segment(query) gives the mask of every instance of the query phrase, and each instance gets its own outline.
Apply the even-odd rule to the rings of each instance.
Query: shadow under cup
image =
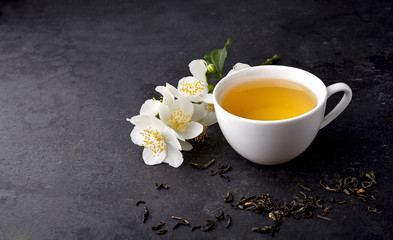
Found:
[[[252,67],[235,72],[222,79],[216,86],[213,93],[213,97],[214,105],[219,126],[226,139],[233,149],[246,159],[259,164],[272,165],[284,163],[300,155],[312,143],[320,128],[326,125],[341,113],[349,103],[352,95],[350,88],[345,84],[341,83],[335,84],[327,88],[319,78],[309,72],[296,68],[276,65],[274,66],[262,66]],[[294,82],[303,86],[315,95],[317,102],[315,107],[309,111],[301,115],[291,118],[279,120],[266,121],[249,119],[237,116],[225,110],[222,106],[222,100],[224,95],[232,88],[240,83],[260,79],[279,79]],[[327,97],[339,91],[344,91],[344,97],[336,107],[324,118]]]

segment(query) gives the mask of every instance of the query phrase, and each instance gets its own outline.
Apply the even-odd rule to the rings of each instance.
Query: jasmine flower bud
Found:
[[[216,70],[214,65],[213,64],[209,64],[207,67],[207,72],[211,73],[215,73]]]

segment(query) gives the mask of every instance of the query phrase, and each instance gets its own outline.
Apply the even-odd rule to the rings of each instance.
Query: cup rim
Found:
[[[317,111],[323,106],[326,101],[327,94],[326,85],[318,77],[313,74],[309,72],[299,68],[281,65],[269,65],[267,66],[254,66],[247,68],[239,70],[226,76],[217,83],[213,91],[213,102],[216,109],[217,105],[221,110],[233,117],[240,120],[252,123],[267,124],[272,124],[289,122],[298,120],[299,119],[304,118],[312,114]],[[283,119],[277,120],[260,120],[250,119],[238,116],[229,112],[222,107],[220,103],[218,103],[217,96],[217,92],[219,88],[223,85],[226,80],[237,76],[247,71],[256,71],[263,68],[278,69],[286,69],[292,71],[296,71],[304,73],[311,76],[317,80],[325,87],[321,101],[318,100],[318,104],[312,109],[307,112],[297,116],[290,118]],[[315,94],[315,91],[305,86],[310,90]]]

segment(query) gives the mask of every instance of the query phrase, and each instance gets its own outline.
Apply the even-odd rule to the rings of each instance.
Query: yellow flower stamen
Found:
[[[202,82],[196,79],[193,79],[192,82],[182,82],[179,87],[179,90],[183,96],[193,96],[201,94],[204,88],[204,86]]]
[[[202,133],[193,139],[192,140],[192,141],[199,142],[204,142],[206,136],[207,137],[208,137],[207,132],[207,125],[206,125],[202,123],[201,124],[203,125],[203,129]]]
[[[163,102],[163,97],[161,95],[160,100],[157,100],[157,99],[153,97],[152,99],[155,101],[158,101]]]
[[[172,114],[170,118],[168,120],[168,125],[181,133],[185,132],[191,124],[191,117],[190,115],[186,115],[178,108],[172,110]]]
[[[165,150],[166,150],[166,146],[163,135],[156,129],[150,127],[146,129],[139,133],[144,137],[143,143],[142,141],[142,146],[149,149],[153,152],[153,156],[155,157]]]
[[[205,111],[211,112],[215,112],[214,105],[215,104],[206,104],[205,107]]]

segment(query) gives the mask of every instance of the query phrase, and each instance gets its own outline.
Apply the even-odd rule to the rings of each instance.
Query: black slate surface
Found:
[[[280,204],[291,199],[298,192],[297,182],[313,188],[312,195],[318,195],[327,201],[332,195],[348,204],[331,204],[334,213],[327,215],[332,221],[316,218],[295,220],[292,216],[285,218],[280,230],[272,238],[283,239],[393,239],[393,189],[391,181],[393,166],[392,150],[393,96],[393,5],[391,1],[196,1],[192,2],[178,1],[10,1],[0,0],[0,239],[271,239],[269,235],[252,232],[250,228],[273,224],[269,218],[253,212],[234,210],[222,200],[229,190],[236,197],[270,193]],[[196,143],[192,152],[184,152],[185,163],[176,169],[168,165],[146,166],[141,158],[142,149],[131,142],[129,134],[133,126],[124,119],[138,114],[141,104],[147,99],[159,96],[153,88],[166,82],[176,85],[179,79],[189,75],[188,63],[213,49],[221,48],[228,37],[232,39],[224,72],[237,62],[257,65],[277,52],[281,57],[280,64],[302,68],[318,76],[328,85],[337,82],[346,82],[353,89],[353,100],[344,113],[321,131],[306,152],[289,163],[277,166],[263,166],[254,164],[237,155],[226,142],[217,125],[208,128],[209,136],[204,143]],[[363,202],[355,196],[328,192],[320,187],[319,180],[341,178],[352,167],[355,173],[375,171],[378,184],[369,191],[376,199]],[[173,231],[172,215],[185,217],[194,225],[203,223],[205,218],[214,218],[221,210],[232,216],[232,226],[226,230],[224,222],[216,222],[215,229],[209,232],[193,231],[183,225]],[[186,164],[192,161],[206,162],[213,158],[232,165],[229,182],[216,176],[211,178],[209,170],[199,171]],[[168,232],[159,237],[150,229],[160,221],[165,221]],[[135,206],[137,200],[145,200],[150,212],[146,224],[142,223],[143,205]],[[171,186],[168,190],[156,190],[154,184],[163,182]],[[368,205],[384,212],[378,214],[368,213]],[[329,102],[333,106],[340,96],[333,96]]]

